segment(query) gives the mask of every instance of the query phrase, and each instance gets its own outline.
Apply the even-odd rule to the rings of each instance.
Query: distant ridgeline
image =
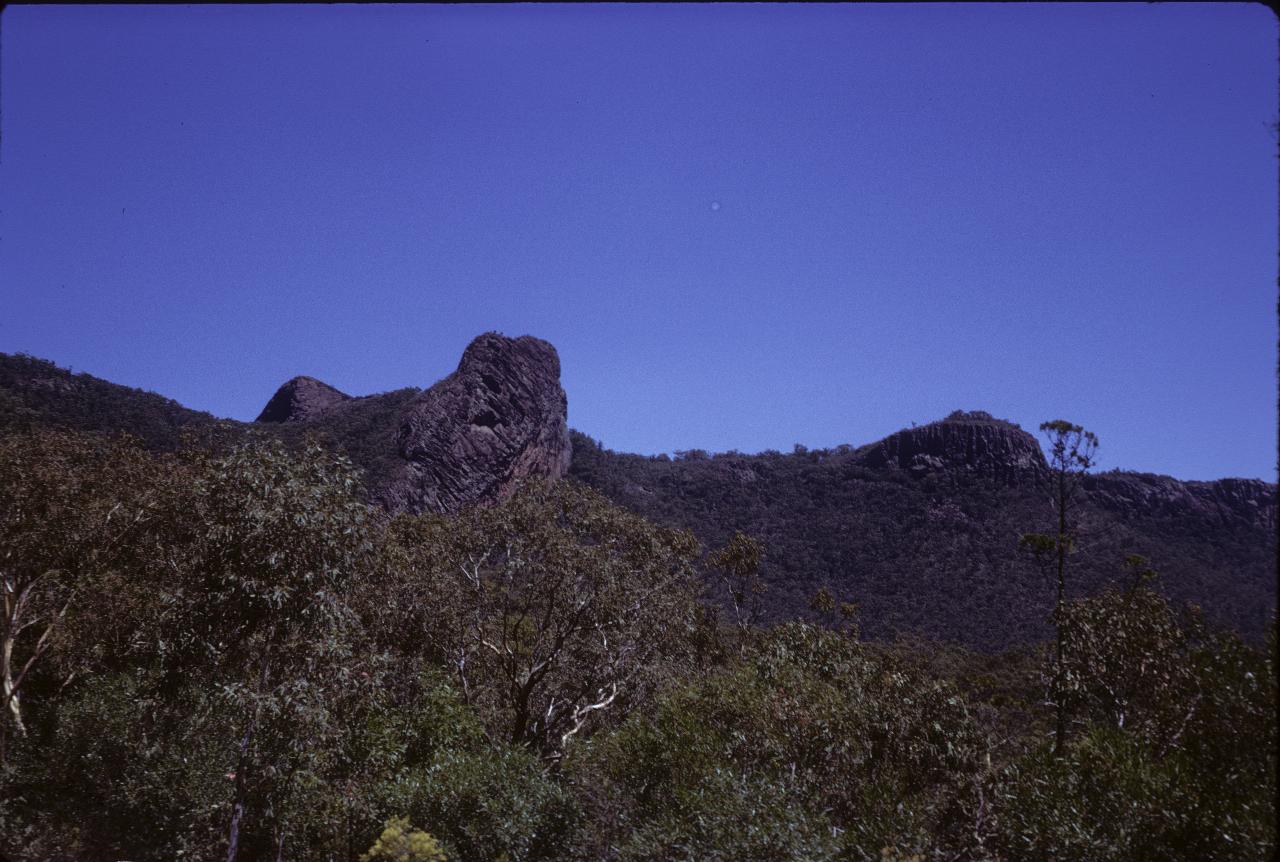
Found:
[[[264,433],[295,441],[310,433],[363,468],[370,501],[394,512],[448,512],[505,498],[523,478],[570,476],[659,524],[690,528],[708,548],[722,545],[737,529],[759,538],[765,545],[766,610],[771,619],[809,615],[808,600],[821,585],[860,607],[864,633],[877,639],[913,633],[992,650],[1043,639],[1052,596],[1048,580],[1017,547],[1021,533],[1052,530],[1043,453],[1034,435],[980,411],[954,413],[939,422],[906,429],[866,446],[752,455],[685,452],[674,459],[615,453],[568,427],[558,356],[547,341],[486,333],[469,344],[456,371],[431,387],[354,398],[310,377],[293,378],[270,399],[255,424],[218,419],[160,396],[70,372],[41,359],[0,354],[0,428],[55,425],[90,431],[128,430],[153,448],[172,449],[185,431],[214,446]],[[1148,557],[1172,600],[1200,603],[1207,617],[1259,640],[1273,615],[1276,601],[1276,485],[1255,480],[1185,482],[1162,476],[1115,471],[1085,477],[1082,515],[1085,536],[1068,569],[1071,595],[1086,594],[1121,576],[1121,559],[1132,552]]]

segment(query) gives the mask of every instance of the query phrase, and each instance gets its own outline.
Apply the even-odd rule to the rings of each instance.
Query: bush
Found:
[[[704,679],[691,682],[662,698],[653,716],[633,716],[618,732],[597,742],[574,766],[579,787],[605,786],[592,800],[599,822],[612,823],[613,833],[595,838],[598,844],[617,842],[623,859],[720,858],[878,858],[884,846],[923,847],[936,808],[953,776],[976,769],[980,741],[963,703],[955,691],[870,656],[851,638],[804,624],[788,624],[768,633],[748,659]],[[752,827],[730,827],[745,820]]]
[[[447,858],[441,849],[438,842],[428,833],[413,829],[408,818],[391,818],[386,823],[383,832],[369,851],[361,855],[360,862],[446,862]]]
[[[477,715],[465,705],[450,684],[434,673],[426,675],[418,697],[396,709],[384,711],[374,722],[382,728],[376,732],[399,748],[380,782],[368,791],[378,811],[402,813],[437,837],[449,858],[469,862],[491,862],[504,854],[511,859],[530,862],[560,858],[575,842],[581,819],[580,810],[569,792],[543,770],[537,756],[522,747],[489,743]]]
[[[994,843],[1006,857],[1029,860],[1134,860],[1267,858],[1268,841],[1248,830],[1219,823],[1213,831],[1200,831],[1209,824],[1197,822],[1198,796],[1202,790],[1192,763],[1182,754],[1159,759],[1133,735],[1107,727],[1093,727],[1058,758],[1045,747],[1002,772],[995,794],[998,837]]]

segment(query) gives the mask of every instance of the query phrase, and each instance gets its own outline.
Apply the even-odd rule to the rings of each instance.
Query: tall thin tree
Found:
[[[1056,517],[1056,532],[1052,534],[1025,534],[1021,539],[1021,546],[1033,552],[1038,559],[1052,564],[1056,590],[1053,618],[1056,632],[1051,695],[1055,709],[1055,730],[1054,753],[1060,755],[1065,747],[1068,717],[1068,682],[1064,657],[1064,632],[1061,618],[1066,595],[1067,557],[1075,545],[1079,527],[1077,513],[1080,502],[1079,491],[1082,477],[1096,462],[1098,439],[1094,434],[1075,424],[1060,419],[1042,423],[1039,430],[1046,435],[1049,445],[1049,464],[1048,483],[1051,503]]]

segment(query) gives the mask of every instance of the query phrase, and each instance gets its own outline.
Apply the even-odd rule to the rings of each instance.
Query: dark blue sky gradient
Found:
[[[1276,479],[1277,22],[1265,6],[1244,4],[718,5],[7,7],[0,21],[0,351],[24,351],[224,416],[250,420],[285,378],[310,373],[354,395],[431,383],[452,370],[469,339],[489,329],[548,338],[560,351],[571,424],[621,451],[789,449],[863,443],[959,409],[984,409],[1030,428],[1060,416],[1092,428],[1102,440],[1101,465],[1203,479],[1234,475]]]

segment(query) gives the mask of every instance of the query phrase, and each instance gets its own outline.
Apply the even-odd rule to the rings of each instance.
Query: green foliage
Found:
[[[624,839],[617,858],[626,862],[662,862],[666,860],[730,862],[745,859],[793,860],[837,860],[840,842],[833,834],[828,820],[783,782],[729,770],[717,770],[680,794],[678,805],[656,812],[652,820],[643,821]]]
[[[1064,667],[1077,733],[1056,759],[1038,742],[1050,721],[1035,691],[1036,650],[990,656],[918,640],[859,643],[859,613],[827,588],[810,608],[829,628],[800,623],[728,632],[696,601],[698,546],[690,535],[654,526],[574,482],[529,486],[504,504],[451,517],[381,519],[363,504],[353,466],[302,440],[294,449],[262,439],[218,452],[150,455],[132,443],[64,432],[0,434],[0,570],[11,598],[3,625],[12,646],[11,691],[19,691],[25,728],[0,766],[0,853],[10,859],[358,859],[447,857],[452,860],[1023,859],[1264,858],[1275,850],[1276,657],[1172,608],[1144,560],[1131,556],[1120,584],[1061,604]],[[943,522],[988,518],[994,497],[957,516],[931,478],[886,482],[860,477],[893,503],[860,523],[888,547],[898,534],[882,522],[922,503]],[[711,561],[748,600],[766,564],[757,541],[730,532]],[[838,469],[839,454],[764,459],[802,470]],[[728,463],[719,456],[678,462],[682,468],[718,471]],[[945,527],[959,544],[935,558],[972,551],[964,530]],[[817,497],[827,487],[817,473],[803,473]],[[772,545],[768,563],[790,565]]]
[[[360,862],[447,862],[447,858],[437,842],[429,833],[413,829],[408,818],[391,818],[386,822],[384,830],[370,850],[360,856]]]
[[[1032,860],[1080,859],[1084,860],[1269,859],[1275,848],[1275,818],[1266,788],[1248,787],[1251,804],[1240,804],[1237,791],[1216,785],[1197,761],[1181,752],[1161,757],[1134,735],[1110,728],[1093,727],[1057,758],[1046,747],[1002,774],[995,790],[995,816],[1000,825],[993,845],[1008,858]]]
[[[428,654],[450,665],[465,697],[485,716],[494,737],[531,746],[554,761],[571,739],[625,707],[643,701],[668,666],[685,655],[696,620],[695,542],[689,534],[657,528],[574,482],[528,484],[510,500],[493,508],[472,510],[452,519],[435,517],[399,518],[392,526],[392,542],[401,555],[388,591],[392,610],[379,625],[400,643],[387,642],[388,649]]]
[[[1157,765],[1136,739],[1119,731],[1097,729],[1070,747],[1066,756],[1056,757],[1046,748],[1007,771],[1001,778],[997,793],[1001,832],[997,844],[1008,857],[1031,860],[1079,859],[1084,860],[1131,860],[1168,858],[1169,818],[1184,801],[1174,799],[1179,764]]]
[[[334,453],[345,456],[358,466],[367,486],[374,487],[391,478],[396,470],[404,465],[397,440],[403,412],[411,400],[421,393],[420,389],[411,387],[375,395],[353,398],[327,411],[317,419],[254,427],[254,433],[281,439],[293,447],[312,437]]]
[[[526,750],[499,742],[490,744],[476,715],[444,679],[432,672],[423,677],[419,694],[401,707],[381,710],[375,718],[380,734],[397,750],[388,768],[368,792],[376,810],[405,812],[412,821],[426,826],[447,848],[450,858],[486,862],[502,857],[531,861],[561,858],[576,840],[581,814],[569,791],[544,772],[537,758]]]
[[[1098,442],[1096,435],[1075,424],[1060,419],[1045,422],[1040,425],[1041,432],[1046,434],[1050,445],[1049,463],[1053,471],[1079,475],[1095,465]]]
[[[852,639],[803,624],[789,624],[766,635],[750,658],[700,681],[691,682],[662,699],[653,718],[634,716],[617,733],[595,743],[589,756],[576,765],[586,783],[598,772],[612,790],[594,802],[623,833],[621,858],[659,858],[679,851],[679,858],[826,858],[837,852],[855,858],[877,858],[882,846],[921,841],[944,786],[953,774],[970,772],[976,765],[980,742],[961,699],[947,686],[933,683],[869,655]],[[729,818],[755,810],[759,827],[724,843]]]
[[[0,435],[0,733],[0,763],[4,761],[6,740],[10,734],[23,735],[22,704],[25,689],[43,671],[69,678],[100,661],[105,644],[130,636],[119,624],[127,622],[137,593],[122,572],[138,564],[138,547],[157,518],[157,503],[172,476],[127,438],[107,438],[47,429]]]
[[[162,697],[144,673],[100,675],[75,688],[58,709],[56,721],[19,750],[17,763],[22,778],[15,789],[21,793],[26,814],[43,827],[22,850],[23,858],[104,858],[142,860],[206,858],[219,842],[229,809],[230,772],[235,763],[226,751],[234,746],[228,715],[193,726],[182,718],[218,708],[196,687],[185,687]]]
[[[1056,530],[1051,534],[1024,534],[1018,544],[1022,549],[1031,551],[1042,568],[1052,570],[1055,587],[1055,598],[1052,619],[1056,629],[1056,640],[1049,682],[1049,697],[1055,708],[1055,751],[1061,752],[1066,743],[1070,709],[1074,698],[1063,612],[1067,594],[1067,556],[1075,551],[1080,530],[1081,479],[1094,464],[1098,442],[1096,436],[1077,425],[1061,420],[1043,422],[1039,429],[1047,435],[1050,446],[1049,473],[1044,477],[1056,522]]]
[[[1063,632],[1064,688],[1066,696],[1095,721],[1120,729],[1127,727],[1149,740],[1170,739],[1177,731],[1177,706],[1190,687],[1188,649],[1193,634],[1184,630],[1172,608],[1162,596],[1147,587],[1136,585],[1124,591],[1111,586],[1095,596],[1065,603],[1057,617]]]
[[[0,354],[0,430],[29,430],[49,426],[83,432],[127,432],[142,441],[148,448],[171,451],[178,449],[184,429],[199,429],[215,438],[233,435],[236,423],[218,419],[210,414],[186,408],[176,402],[153,393],[114,384],[85,373],[74,373],[45,360],[22,354]]]
[[[573,431],[572,476],[657,524],[692,530],[706,548],[722,547],[738,529],[756,537],[771,553],[760,565],[760,578],[770,589],[762,604],[764,622],[808,617],[808,600],[823,583],[861,604],[866,636],[882,640],[910,632],[995,651],[1044,639],[1050,603],[1019,561],[1012,538],[1051,515],[1041,491],[1025,477],[1013,483],[954,469],[914,474],[907,470],[870,468],[861,460],[869,447],[811,450],[802,455],[721,453],[686,460],[618,454]],[[1276,597],[1274,509],[1258,498],[1235,506],[1215,483],[1180,483],[1175,496],[1195,498],[1191,506],[1169,498],[1169,478],[1119,472],[1083,479],[1086,518],[1107,522],[1108,532],[1090,542],[1092,552],[1073,557],[1073,592],[1083,596],[1116,579],[1112,563],[1117,554],[1139,552],[1157,561],[1170,597],[1200,603],[1208,618],[1260,641]],[[276,436],[298,445],[307,434],[317,434],[330,450],[348,455],[373,487],[402,463],[395,440],[400,410],[419,392],[411,388],[352,400],[315,421],[264,426],[219,420],[155,395],[71,372],[34,357],[0,355],[0,427],[16,429],[50,425],[88,431],[128,430],[153,450],[174,450],[185,432],[197,432],[204,445],[225,448],[251,436]],[[1004,432],[1012,427],[983,413],[956,413],[947,420]],[[1008,615],[1008,607],[1026,608],[1026,614]]]
[[[1071,686],[1083,714],[1090,719],[1078,741],[1055,755],[1045,746],[991,777],[986,796],[993,809],[984,822],[996,824],[989,843],[1013,859],[1207,859],[1269,858],[1276,848],[1276,682],[1274,657],[1245,646],[1235,635],[1206,633],[1195,619],[1180,624],[1161,596],[1136,584],[1129,592],[1111,591],[1064,606]],[[979,808],[970,800],[970,815]]]
[[[768,589],[758,574],[764,551],[762,546],[756,539],[737,531],[724,547],[709,556],[707,563],[709,569],[716,573],[729,598],[735,624],[744,632],[759,623],[762,611],[761,598]]]
[[[362,690],[358,667],[366,665],[353,650],[358,622],[344,600],[354,574],[370,566],[374,551],[366,507],[357,499],[358,481],[350,465],[313,446],[295,455],[276,442],[237,448],[226,456],[208,461],[199,458],[192,517],[197,526],[178,582],[167,585],[159,651],[165,670],[198,681],[218,696],[220,717],[229,714],[239,742],[233,770],[235,784],[229,840],[235,846],[241,829],[270,830],[274,843],[284,843],[295,819],[307,811],[309,792],[331,766],[331,755],[343,729],[342,712],[359,706]]]
[[[1055,518],[1046,490],[1028,475],[1011,482],[957,468],[915,474],[899,469],[867,467],[861,450],[812,450],[806,455],[721,453],[698,460],[673,460],[612,452],[574,431],[574,453],[569,475],[659,525],[690,529],[707,549],[722,547],[741,529],[769,549],[758,573],[769,589],[762,603],[762,623],[819,617],[808,605],[815,591],[826,584],[838,600],[858,602],[865,637],[882,641],[910,633],[993,652],[1042,641],[1051,634],[1052,589],[1046,591],[1042,574],[1019,554],[1016,538],[1031,529],[1048,532]],[[1260,640],[1265,630],[1266,610],[1275,605],[1276,530],[1265,521],[1226,516],[1211,486],[1185,486],[1182,490],[1207,502],[1207,514],[1190,507],[1152,505],[1169,494],[1167,477],[1126,474],[1081,477],[1081,518],[1101,528],[1071,560],[1071,595],[1087,595],[1118,579],[1114,561],[1129,552],[1152,558],[1172,599],[1199,602],[1209,619]]]

